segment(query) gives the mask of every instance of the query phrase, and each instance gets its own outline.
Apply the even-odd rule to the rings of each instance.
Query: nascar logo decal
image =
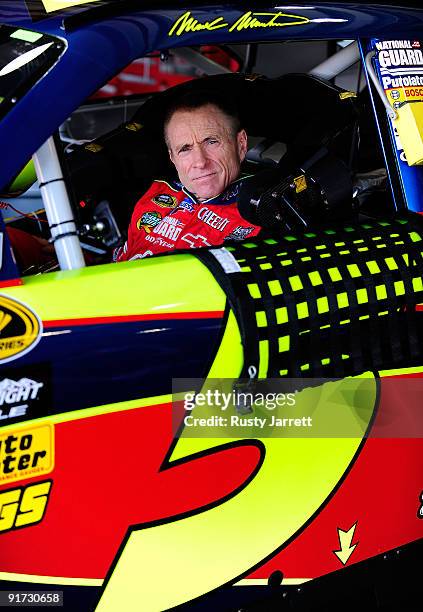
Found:
[[[152,201],[158,205],[165,208],[174,208],[178,206],[178,203],[177,198],[168,194],[160,194],[152,198]]]
[[[36,314],[25,305],[4,295],[0,295],[0,363],[4,363],[18,358],[33,349],[40,339],[42,330],[42,324]]]

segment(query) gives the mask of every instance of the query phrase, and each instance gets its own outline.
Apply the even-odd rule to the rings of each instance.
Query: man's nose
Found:
[[[196,167],[203,167],[205,166],[207,162],[207,158],[203,149],[201,146],[196,146],[198,147],[194,147],[192,152],[193,156],[193,165]]]

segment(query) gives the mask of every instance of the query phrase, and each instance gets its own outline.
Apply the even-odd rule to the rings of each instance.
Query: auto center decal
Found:
[[[54,426],[48,423],[38,425],[28,426],[24,428],[12,429],[0,434],[0,486],[49,473],[54,469]]]
[[[253,29],[276,28],[305,25],[313,23],[320,23],[322,19],[311,19],[305,16],[286,13],[280,11],[266,12],[247,11],[231,23],[224,20],[222,16],[217,17],[212,20],[201,21],[193,16],[191,11],[187,11],[175,20],[168,33],[169,36],[180,36],[186,33],[204,31],[224,30],[230,33]],[[346,19],[333,19],[325,18],[325,22],[333,22],[337,23],[346,22]]]
[[[27,306],[20,302],[4,295],[0,295],[0,364],[19,358],[34,348],[41,338],[42,326],[41,322],[37,315]]]

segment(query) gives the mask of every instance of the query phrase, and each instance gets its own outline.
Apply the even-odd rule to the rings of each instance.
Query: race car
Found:
[[[324,610],[368,604],[372,609],[416,609],[418,562],[423,534],[422,421],[419,402],[423,368],[422,191],[423,11],[412,5],[325,3],[281,7],[235,2],[230,5],[97,1],[11,0],[0,7],[0,193],[3,204],[0,315],[0,604],[58,606],[82,612],[192,610]],[[113,251],[123,243],[134,204],[154,178],[171,181],[173,171],[163,139],[163,120],[172,101],[186,91],[222,92],[237,102],[250,140],[238,204],[242,216],[264,228],[254,240],[241,231],[223,246],[194,249],[113,264]],[[188,65],[186,78],[131,93],[109,100],[103,92],[140,60],[153,58],[164,66]]]

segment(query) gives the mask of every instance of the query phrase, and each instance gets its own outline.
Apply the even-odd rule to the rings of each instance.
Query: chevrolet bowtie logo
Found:
[[[0,334],[4,329],[4,328],[9,324],[12,319],[12,317],[11,315],[4,312],[5,311],[0,310]]]

